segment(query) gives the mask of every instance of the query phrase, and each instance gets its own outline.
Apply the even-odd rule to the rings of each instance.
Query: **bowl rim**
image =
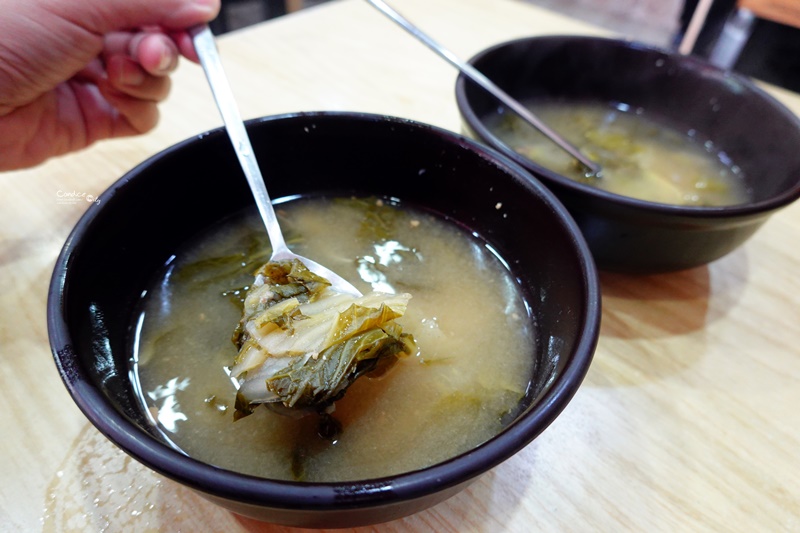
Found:
[[[656,214],[687,217],[691,219],[746,218],[772,212],[785,206],[800,198],[800,178],[790,187],[778,194],[763,200],[741,204],[718,206],[691,206],[663,203],[639,199],[606,191],[568,178],[550,170],[519,154],[496,138],[477,115],[469,103],[466,93],[468,79],[462,74],[458,74],[455,87],[457,105],[462,117],[473,130],[493,148],[522,166],[537,177],[554,183],[573,194],[584,197],[596,197],[615,205]],[[473,66],[488,55],[522,43],[551,41],[592,42],[611,47],[618,47],[636,53],[658,54],[678,62],[681,67],[691,71],[702,71],[706,77],[710,75],[727,83],[736,83],[763,100],[800,130],[800,118],[775,98],[745,76],[719,67],[697,56],[683,55],[661,47],[623,38],[583,35],[556,34],[521,37],[494,44],[478,52],[469,59],[468,63]]]
[[[482,157],[531,183],[548,203],[572,235],[572,245],[576,250],[587,306],[580,320],[579,329],[583,334],[570,356],[570,363],[537,402],[537,407],[495,436],[475,448],[450,459],[422,469],[391,476],[362,480],[338,482],[298,482],[269,479],[232,471],[202,462],[172,448],[154,438],[128,419],[105,399],[76,359],[66,317],[66,285],[70,262],[81,236],[104,208],[105,202],[88,209],[73,228],[56,261],[48,291],[47,324],[51,348],[58,371],[72,399],[91,423],[113,443],[138,461],[167,477],[212,496],[259,506],[297,510],[329,511],[373,507],[421,498],[462,484],[511,457],[547,428],[572,398],[586,375],[598,341],[601,314],[599,278],[589,249],[576,224],[560,201],[545,187],[534,179],[520,166],[489,147],[453,132],[413,120],[377,114],[341,111],[313,111],[271,115],[246,121],[249,128],[267,122],[307,118],[389,122],[426,130],[451,142],[475,151]],[[144,160],[112,184],[103,194],[108,196],[146,170],[153,162],[213,135],[225,135],[224,128],[219,127],[179,142]]]

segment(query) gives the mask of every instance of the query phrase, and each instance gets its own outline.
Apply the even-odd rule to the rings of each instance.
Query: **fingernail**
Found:
[[[177,58],[171,50],[166,47],[164,47],[161,52],[159,60],[157,67],[159,73],[167,74],[171,72],[175,67],[177,63]]]

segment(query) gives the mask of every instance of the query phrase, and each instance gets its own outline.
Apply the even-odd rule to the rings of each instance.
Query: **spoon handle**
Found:
[[[587,157],[576,147],[567,141],[559,134],[544,123],[524,106],[510,96],[474,67],[457,56],[424,33],[387,4],[381,0],[365,0],[370,4],[411,34],[436,53],[450,63],[471,80],[478,84],[564,150],[586,167],[593,175],[597,175],[601,170],[599,166]]]
[[[274,255],[288,250],[278,223],[276,215],[248,135],[223,68],[214,37],[208,25],[199,25],[189,31],[202,66],[207,78],[220,113],[231,141],[255,200],[258,209],[266,227]]]

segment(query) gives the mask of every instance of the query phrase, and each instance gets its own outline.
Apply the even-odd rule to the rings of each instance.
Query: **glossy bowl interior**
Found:
[[[679,131],[695,130],[699,138],[708,139],[741,168],[753,197],[748,204],[725,207],[690,207],[653,203],[609,193],[561,176],[514,152],[496,138],[484,122],[487,117],[498,114],[499,102],[462,76],[457,80],[456,97],[466,133],[495,148],[528,169],[558,196],[580,225],[600,269],[647,273],[678,270],[708,263],[732,251],[750,237],[773,212],[800,197],[800,119],[744,77],[721,70],[701,60],[621,40],[572,36],[529,37],[495,45],[471,58],[470,63],[519,101],[526,102],[534,100],[626,104],[632,109],[642,108],[649,117]]]
[[[254,477],[220,469],[185,456],[164,443],[137,401],[129,377],[130,341],[136,303],[154,275],[179,246],[201,230],[253,203],[225,132],[217,129],[172,147],[138,166],[104,192],[77,225],[58,259],[50,289],[48,325],[55,362],[72,397],[91,422],[113,442],[142,463],[238,513],[266,521],[305,527],[346,527],[386,521],[416,512],[450,497],[476,477],[524,447],[553,421],[576,391],[588,368],[598,338],[600,301],[597,276],[585,241],[562,205],[524,170],[483,146],[449,132],[401,119],[346,113],[310,113],[253,120],[247,125],[274,199],[312,193],[390,196],[440,215],[481,235],[507,262],[529,304],[537,332],[536,371],[516,419],[502,433],[472,451],[426,469],[386,478],[340,483],[295,483]]]

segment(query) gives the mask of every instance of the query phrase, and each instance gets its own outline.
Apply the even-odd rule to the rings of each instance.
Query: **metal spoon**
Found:
[[[578,161],[587,169],[587,176],[600,177],[601,167],[585,155],[576,147],[567,141],[559,134],[545,124],[524,106],[505,92],[469,63],[465,62],[421,31],[382,0],[365,0],[403,28],[440,56],[457,68],[463,74],[478,84],[509,108],[525,121],[535,128]]]
[[[298,259],[312,272],[328,280],[333,290],[357,296],[362,294],[351,284],[329,269],[307,258],[295,254],[290,251],[284,239],[246,130],[224,71],[213,34],[207,25],[201,25],[190,30],[191,37],[233,146],[243,170],[266,228],[272,247],[271,261],[278,261]]]

